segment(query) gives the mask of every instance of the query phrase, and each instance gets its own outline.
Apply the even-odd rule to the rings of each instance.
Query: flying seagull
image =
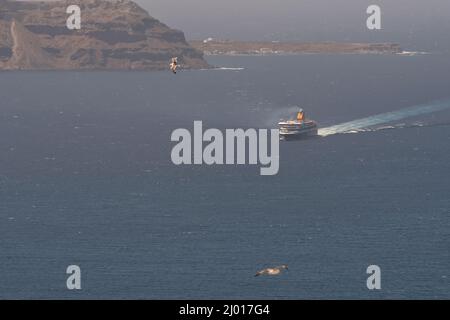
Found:
[[[288,266],[286,265],[282,265],[280,266],[275,267],[271,268],[267,268],[259,271],[255,274],[255,278],[256,276],[265,275],[270,275],[270,276],[282,274],[283,270],[288,270]]]
[[[171,71],[175,74],[176,74],[176,72],[178,65],[177,57],[175,57],[171,59],[170,68]]]

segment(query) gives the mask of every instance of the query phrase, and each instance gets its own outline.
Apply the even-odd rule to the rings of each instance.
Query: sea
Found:
[[[0,299],[450,299],[450,55],[442,53],[399,55],[208,56],[215,69],[149,72],[0,72]],[[278,120],[291,117],[300,106],[320,127],[318,138],[280,142],[278,175],[262,176],[258,165],[173,165],[171,133],[178,128],[192,130],[194,120],[202,121],[204,128],[276,128]],[[74,264],[81,269],[81,290],[69,290],[67,268]],[[381,289],[369,290],[367,267],[375,265],[380,268]],[[253,277],[258,270],[287,263],[289,269],[279,276]]]

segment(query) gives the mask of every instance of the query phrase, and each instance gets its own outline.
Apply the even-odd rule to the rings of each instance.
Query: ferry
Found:
[[[297,113],[296,118],[291,120],[281,121],[278,123],[279,129],[280,139],[285,140],[296,140],[314,136],[317,136],[318,130],[318,126],[316,122],[312,120],[306,119],[303,109],[300,109]]]

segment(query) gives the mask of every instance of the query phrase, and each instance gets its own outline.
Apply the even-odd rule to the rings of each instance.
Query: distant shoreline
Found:
[[[189,42],[194,48],[201,51],[207,56],[216,55],[227,55],[231,56],[250,55],[289,55],[312,54],[325,54],[329,53],[334,54],[401,54],[404,52],[400,45],[395,43],[351,43],[329,42],[307,43],[298,42],[252,41],[212,40],[209,39],[201,41],[195,40]]]

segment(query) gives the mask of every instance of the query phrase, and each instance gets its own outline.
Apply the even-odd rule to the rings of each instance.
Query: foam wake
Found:
[[[216,67],[218,68],[214,68],[213,70],[230,71],[240,71],[246,69],[242,67]]]
[[[450,99],[445,101],[436,101],[428,104],[420,105],[402,109],[397,111],[389,112],[368,117],[355,120],[324,128],[319,129],[318,134],[321,136],[325,136],[343,133],[350,133],[364,131],[371,131],[369,130],[365,130],[371,127],[403,119],[420,115],[432,113],[450,108]]]

